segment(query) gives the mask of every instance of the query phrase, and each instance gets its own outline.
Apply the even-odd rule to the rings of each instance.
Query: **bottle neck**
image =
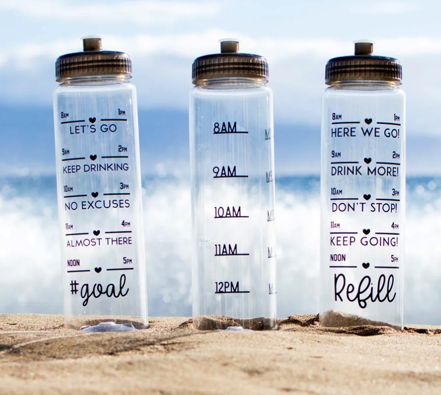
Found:
[[[263,78],[257,78],[229,77],[227,78],[220,78],[204,80],[200,80],[196,81],[196,87],[200,88],[211,89],[238,89],[253,88],[265,86],[268,82],[268,80]]]
[[[347,81],[333,82],[329,87],[333,89],[364,90],[380,90],[395,89],[399,89],[401,82],[393,81],[387,81],[365,80],[352,80]]]
[[[60,82],[60,85],[66,86],[71,85],[110,85],[115,84],[128,83],[131,78],[131,75],[101,75],[99,76],[84,76],[72,77],[64,80]]]

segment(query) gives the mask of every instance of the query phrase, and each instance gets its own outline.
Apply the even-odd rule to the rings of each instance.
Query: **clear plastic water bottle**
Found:
[[[403,282],[405,207],[405,94],[401,89],[402,69],[398,59],[373,55],[373,44],[367,41],[355,42],[355,55],[330,59],[326,67],[326,83],[331,86],[325,91],[323,99],[322,128],[321,213],[321,268],[320,323],[326,326],[348,326],[365,324],[390,325],[401,328],[403,324]]]
[[[125,330],[117,324],[130,323],[139,328],[147,326],[147,305],[141,186],[136,91],[134,86],[128,82],[132,73],[130,57],[125,53],[112,51],[101,51],[101,38],[91,37],[83,39],[84,51],[60,56],[56,63],[56,79],[60,84],[54,92],[54,115],[56,150],[56,165],[64,298],[65,324],[72,327],[98,324],[102,321],[108,321],[97,330]]]
[[[221,53],[199,57],[193,63],[193,82],[195,86],[190,95],[190,142],[192,185],[193,245],[193,313],[195,326],[200,329],[217,329],[236,325],[252,329],[269,329],[275,327],[276,309],[276,275],[274,221],[274,202],[275,196],[272,92],[266,85],[268,81],[268,67],[266,59],[258,55],[238,53],[238,40],[221,40]]]

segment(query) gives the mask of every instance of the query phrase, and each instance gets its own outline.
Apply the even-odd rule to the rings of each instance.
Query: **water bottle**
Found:
[[[275,327],[276,310],[275,213],[274,146],[272,92],[266,85],[268,81],[268,65],[266,59],[258,55],[238,53],[239,43],[235,40],[223,40],[221,44],[221,53],[198,57],[194,62],[192,75],[194,87],[190,95],[190,146],[192,185],[193,251],[193,315],[195,327],[199,329],[224,329],[228,327],[239,326],[249,329],[269,329]]]
[[[60,83],[54,93],[54,114],[59,225],[61,233],[61,256],[63,279],[65,322],[70,327],[92,326],[97,330],[124,330],[124,323],[128,329],[147,327],[147,306],[143,225],[136,90],[129,82],[132,73],[131,60],[127,54],[114,51],[101,51],[101,38],[89,37],[83,40],[84,51],[60,56],[56,62],[56,79]]]
[[[373,55],[373,43],[366,41],[355,42],[355,55],[330,59],[326,66],[326,84],[330,85],[323,95],[322,129],[321,207],[321,267],[320,322],[323,326],[384,325],[403,328],[403,281],[405,210],[405,94],[400,88],[402,77],[402,67],[397,59]]]

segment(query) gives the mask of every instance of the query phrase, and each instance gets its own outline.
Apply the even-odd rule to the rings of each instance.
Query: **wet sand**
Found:
[[[321,328],[317,316],[293,316],[279,322],[279,330],[243,332],[223,331],[196,331],[188,318],[150,318],[150,329],[121,333],[86,333],[64,328],[62,315],[0,315],[0,394],[131,394],[135,393],[168,395],[177,394],[339,394],[363,395],[372,394],[441,394],[441,327],[425,327],[407,326],[404,331],[397,331],[391,327],[363,325],[349,328]]]

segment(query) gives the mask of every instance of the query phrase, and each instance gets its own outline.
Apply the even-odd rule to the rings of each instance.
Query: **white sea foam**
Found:
[[[3,182],[0,197],[0,313],[62,313],[63,305],[58,223],[55,200],[50,191],[43,194],[25,192]],[[147,260],[149,311],[150,316],[191,316],[191,234],[190,189],[187,179],[176,180],[156,179],[145,182],[144,205],[144,217]],[[318,312],[319,246],[319,200],[317,187],[307,190],[290,185],[278,187],[276,208],[278,284],[278,316]],[[405,302],[405,323],[441,324],[441,292],[440,288],[441,278],[441,199],[438,195],[440,188],[433,179],[409,185],[406,237]]]
[[[59,262],[59,246],[58,223],[56,213],[56,207],[43,200],[32,197],[15,197],[11,199],[6,198],[12,191],[4,186],[0,200],[0,313],[7,313],[41,312],[50,313],[60,312],[62,308],[61,277],[61,266]]]

